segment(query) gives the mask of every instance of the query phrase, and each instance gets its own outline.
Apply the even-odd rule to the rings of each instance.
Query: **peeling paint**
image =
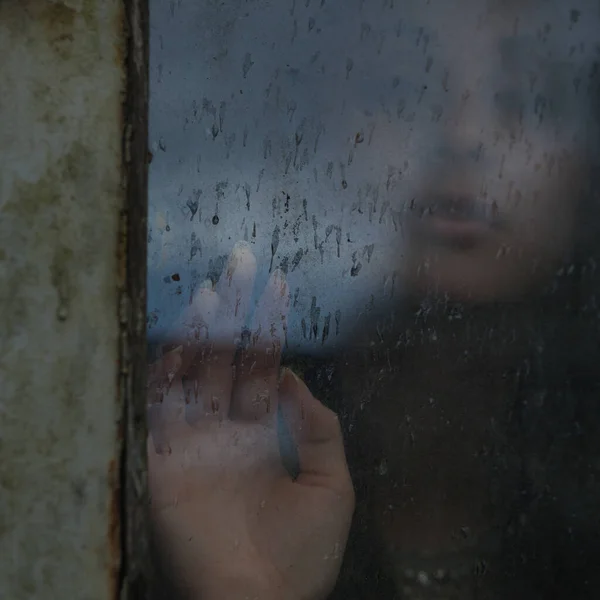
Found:
[[[126,48],[124,3],[119,0],[25,0],[0,3],[0,113],[0,372],[0,599],[50,598],[105,599],[117,597],[120,565],[120,503],[121,409],[117,400],[119,345],[118,291],[124,277],[118,265],[119,221],[127,198],[122,182],[123,98]]]

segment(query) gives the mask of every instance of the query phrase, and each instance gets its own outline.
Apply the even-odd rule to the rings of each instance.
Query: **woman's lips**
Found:
[[[417,214],[419,218],[415,220],[418,231],[430,242],[462,249],[468,249],[481,243],[500,225],[500,221],[496,205],[489,206],[471,196],[465,195],[460,196],[444,194],[437,194],[426,197],[424,202],[420,203],[421,207]]]
[[[427,227],[435,231],[437,235],[448,237],[459,237],[485,235],[490,229],[490,224],[480,220],[445,217],[434,215],[427,219]]]

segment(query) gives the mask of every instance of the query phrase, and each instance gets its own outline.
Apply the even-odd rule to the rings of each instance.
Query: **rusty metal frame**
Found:
[[[149,17],[148,0],[124,0],[127,49],[125,60],[127,81],[123,109],[123,172],[126,191],[126,207],[121,215],[119,253],[121,291],[119,310],[120,332],[119,399],[122,412],[122,450],[119,468],[120,484],[115,501],[118,511],[121,565],[115,597],[131,600],[147,600],[152,588],[152,571],[149,549],[149,530],[147,485],[145,384],[146,372],[146,290],[148,153],[147,149],[148,127],[149,65]]]

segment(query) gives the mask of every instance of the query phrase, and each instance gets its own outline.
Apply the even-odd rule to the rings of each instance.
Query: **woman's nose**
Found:
[[[439,123],[439,128],[436,132],[436,144],[435,155],[440,161],[452,163],[483,164],[485,160],[485,154],[484,137],[489,129],[491,118],[482,94],[474,94],[464,93],[460,98],[448,99],[448,119],[443,123]]]

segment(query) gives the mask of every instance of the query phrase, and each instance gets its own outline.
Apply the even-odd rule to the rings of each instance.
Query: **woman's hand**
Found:
[[[179,582],[192,598],[228,600],[309,600],[326,597],[335,584],[347,539],[354,503],[354,494],[344,454],[341,431],[336,415],[314,398],[303,382],[287,369],[280,377],[280,354],[285,335],[289,295],[283,273],[273,272],[253,317],[253,326],[244,339],[235,339],[245,324],[256,271],[256,261],[248,246],[242,243],[235,248],[216,289],[201,288],[184,319],[184,329],[177,334],[179,345],[151,368],[148,393],[150,434],[148,443],[149,471],[152,510],[159,536]],[[292,478],[282,463],[282,425],[297,457],[298,477]],[[217,328],[221,333],[218,340],[210,337]]]

